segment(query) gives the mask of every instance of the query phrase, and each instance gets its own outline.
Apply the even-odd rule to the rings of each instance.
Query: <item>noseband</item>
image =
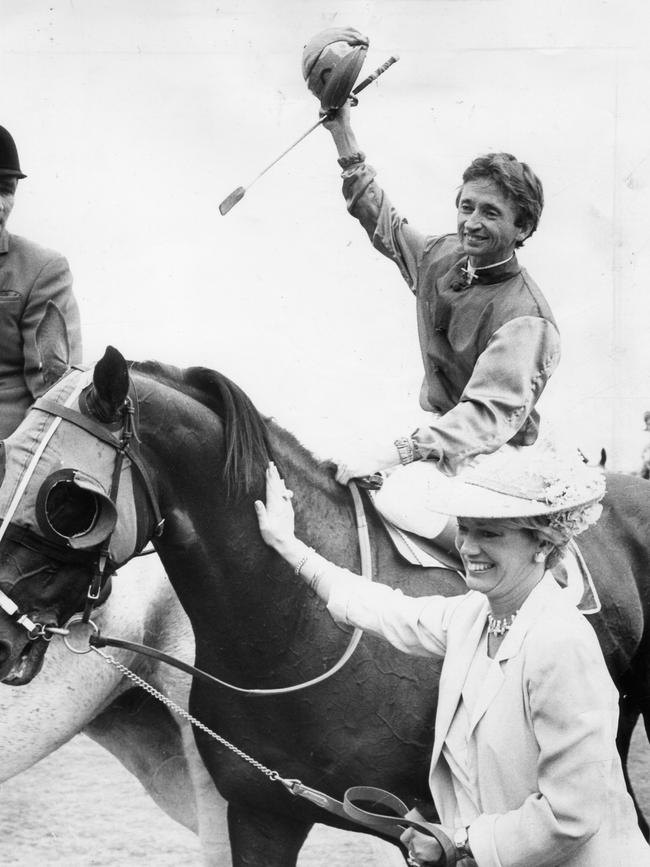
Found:
[[[0,526],[0,539],[4,537],[62,563],[87,566],[90,576],[82,620],[87,623],[95,605],[99,602],[109,586],[108,582],[118,565],[108,556],[113,530],[101,542],[89,549],[77,549],[64,542],[46,539],[29,529],[10,522],[11,518],[32,474],[60,420],[74,425],[114,449],[115,457],[109,497],[116,509],[121,475],[125,457],[129,460],[142,486],[153,516],[146,521],[136,496],[136,541],[133,554],[139,553],[151,538],[162,533],[164,525],[154,488],[139,450],[135,420],[138,415],[137,393],[130,382],[129,392],[120,411],[121,425],[119,436],[106,429],[102,424],[68,405],[72,397],[64,404],[45,397],[38,399],[30,409],[53,415],[54,421],[41,442],[19,486],[7,516],[9,522]],[[7,594],[0,590],[0,608],[28,631],[30,639],[43,638],[50,639],[55,629],[32,621]]]

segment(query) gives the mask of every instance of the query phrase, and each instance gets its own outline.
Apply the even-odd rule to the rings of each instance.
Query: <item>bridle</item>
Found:
[[[120,428],[118,436],[95,420],[71,406],[87,383],[79,384],[63,403],[47,397],[39,398],[29,410],[45,413],[53,417],[21,478],[0,528],[0,540],[6,538],[59,562],[86,566],[89,572],[89,581],[82,618],[83,622],[88,622],[94,607],[110,592],[110,577],[121,563],[114,563],[109,553],[113,529],[96,545],[88,549],[76,548],[62,540],[44,538],[30,529],[13,523],[12,519],[47,445],[63,420],[83,430],[115,450],[115,457],[108,496],[116,511],[121,477],[125,459],[129,460],[143,491],[150,511],[146,512],[142,498],[134,484],[134,495],[137,521],[135,548],[130,556],[139,553],[152,538],[162,533],[164,525],[154,487],[139,451],[135,419],[138,414],[137,394],[130,380],[128,394],[119,412]],[[21,611],[9,595],[0,590],[0,608],[15,621],[27,630],[29,638],[50,640],[61,629],[34,622],[26,613]]]

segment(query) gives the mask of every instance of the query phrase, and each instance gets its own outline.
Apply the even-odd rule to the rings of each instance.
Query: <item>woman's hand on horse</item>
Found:
[[[272,461],[266,471],[266,504],[259,500],[255,501],[255,508],[262,537],[266,543],[281,553],[295,542],[294,523],[294,512],[291,502],[293,493],[287,489],[284,481],[280,476],[275,465]]]

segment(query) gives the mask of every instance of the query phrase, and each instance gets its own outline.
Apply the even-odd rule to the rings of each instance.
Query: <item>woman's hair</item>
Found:
[[[586,504],[552,514],[505,519],[499,523],[512,529],[526,529],[530,531],[541,541],[548,541],[553,546],[546,559],[546,568],[551,569],[562,560],[567,546],[572,539],[597,521],[603,509],[599,502],[593,501]]]
[[[519,228],[529,228],[527,238],[531,236],[537,228],[544,204],[543,188],[541,182],[529,166],[508,153],[490,153],[476,158],[465,171],[462,178],[463,183],[484,179],[494,182],[506,198],[513,202],[517,210],[517,217],[515,223]],[[460,190],[456,199],[456,207],[460,202]],[[519,240],[515,246],[520,247],[524,242]]]

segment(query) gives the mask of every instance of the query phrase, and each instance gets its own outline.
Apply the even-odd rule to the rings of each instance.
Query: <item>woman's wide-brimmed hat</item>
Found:
[[[430,485],[426,505],[433,511],[448,515],[475,518],[502,519],[554,515],[598,503],[605,494],[605,478],[602,469],[586,465],[576,452],[562,452],[550,443],[517,449],[506,447],[491,455],[483,457],[474,466],[464,470],[456,478],[444,477]]]

